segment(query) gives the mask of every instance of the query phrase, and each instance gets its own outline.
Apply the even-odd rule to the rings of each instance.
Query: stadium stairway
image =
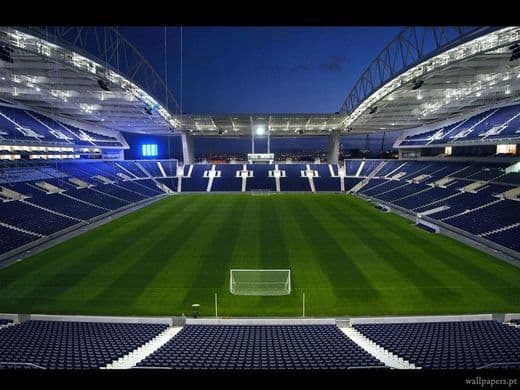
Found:
[[[156,351],[173,338],[183,327],[168,327],[168,328],[148,342],[140,346],[126,355],[102,368],[103,369],[130,369],[136,367],[137,364]]]
[[[50,209],[48,208],[43,207],[34,203],[24,200],[20,200],[20,202],[31,206],[48,212],[68,219],[72,219],[78,223],[83,221],[82,220],[78,218],[73,217]]]
[[[480,210],[489,206],[493,205],[502,201],[500,198],[499,200],[495,200],[471,209],[468,209],[460,213],[455,214],[441,219],[443,221],[449,220],[464,215]]]
[[[7,328],[5,327],[16,325],[10,320],[4,319],[0,319],[0,329]]]
[[[384,160],[380,162],[376,167],[367,177],[369,179],[377,176],[377,173],[383,169],[387,162],[387,161]]]
[[[351,192],[354,193],[358,193],[356,192],[360,191],[367,183],[368,185],[369,179],[365,179],[363,180],[362,180],[352,188]]]
[[[110,210],[110,209],[94,204],[78,198],[76,198],[66,193],[61,193],[61,195],[62,195],[77,202],[82,203],[86,205],[100,209],[106,211],[104,212],[109,212]]]
[[[510,225],[496,229],[494,230],[479,234],[480,237],[484,237],[498,233],[504,231],[520,226],[520,223],[516,223],[511,225]]]
[[[393,176],[393,174],[401,170],[401,168],[407,164],[407,162],[405,162],[401,164],[394,169],[389,172],[385,175],[382,177],[386,178],[389,178]]]
[[[138,177],[133,173],[127,169],[123,166],[117,163],[115,163],[119,168],[127,173],[131,179],[137,179]]]
[[[362,170],[366,162],[365,161],[361,161],[361,162],[355,174],[355,177],[359,177]]]
[[[314,175],[318,172],[311,169],[310,164],[306,164],[306,170],[307,176],[309,183],[310,189],[311,187],[311,192],[315,193],[316,191],[316,189],[314,183]]]
[[[20,232],[24,233],[40,238],[44,237],[44,235],[37,233],[24,229],[8,224],[1,222],[0,221],[0,226],[2,226],[12,230],[20,231]]]
[[[138,162],[136,162],[135,165],[148,177],[155,177],[152,175],[145,169],[143,165]]]
[[[437,208],[438,208],[436,204],[438,203],[442,204],[442,202],[444,202],[455,197],[459,196],[463,194],[462,192],[458,192],[454,194],[448,196],[434,201],[420,206],[418,207],[413,208],[412,211],[416,211],[421,208],[424,209],[431,206]],[[441,211],[440,209],[437,211]]]
[[[386,366],[397,369],[420,369],[420,368],[399,357],[375,343],[352,327],[339,328],[347,337],[367,352],[385,364]]]

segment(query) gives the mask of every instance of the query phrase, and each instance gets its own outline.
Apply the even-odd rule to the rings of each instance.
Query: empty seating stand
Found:
[[[485,238],[494,242],[501,245],[514,250],[520,253],[520,225],[504,230],[485,236]]]
[[[214,179],[212,185],[211,191],[227,191],[240,192],[242,188],[242,176],[237,177],[236,175],[237,171],[242,171],[243,165],[241,164],[223,164],[216,166],[216,170],[221,172],[221,176]]]
[[[182,180],[182,192],[203,192],[207,190],[208,181],[208,177],[204,177],[204,172],[211,170],[211,164],[195,164],[190,177],[184,177]]]
[[[183,328],[176,336],[155,352],[139,363],[137,367],[167,367],[177,369],[334,369],[344,369],[360,367],[380,368],[385,365],[365,351],[347,337],[334,325],[188,325]]]
[[[318,172],[318,177],[314,177],[313,180],[316,191],[329,191],[340,192],[341,188],[340,178],[338,176],[332,177],[328,164],[311,164],[311,169]]]
[[[78,322],[44,321],[38,321],[30,320],[17,325],[0,329],[0,360],[2,364],[0,368],[35,368],[40,367],[50,369],[94,369],[103,367],[129,353],[150,340],[165,330],[168,325],[154,324]]]
[[[280,177],[280,191],[299,191],[306,192],[310,191],[309,178],[301,176],[301,172],[306,170],[306,164],[279,164],[278,169],[286,172],[286,177]]]
[[[400,142],[400,146],[417,146],[450,144],[462,144],[473,141],[488,140],[497,140],[502,139],[510,141],[520,138],[520,134],[518,130],[520,123],[520,116],[517,115],[520,111],[520,105],[517,104],[504,107],[490,109],[468,118],[450,125],[425,132],[408,136]]]
[[[61,216],[48,211],[43,210],[20,201],[12,201],[10,202],[0,203],[0,222],[35,233],[43,235],[49,235],[78,223],[78,221],[73,219]]]
[[[247,191],[254,190],[267,190],[276,191],[275,177],[269,177],[269,171],[274,170],[276,165],[272,164],[248,164],[247,169],[253,171],[253,177],[249,177],[247,180]]]
[[[373,324],[358,324],[353,327],[374,342],[400,357],[421,368],[436,369],[456,369],[503,368],[520,367],[520,329],[489,320],[485,321],[411,323]]]
[[[2,254],[24,245],[32,241],[39,239],[39,236],[29,234],[13,229],[5,227],[0,224],[0,254]]]

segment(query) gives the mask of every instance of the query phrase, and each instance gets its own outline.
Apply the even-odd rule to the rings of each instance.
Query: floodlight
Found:
[[[424,81],[419,79],[417,80],[415,80],[412,87],[412,90],[416,90],[420,88],[424,83]]]
[[[110,87],[109,89],[107,82],[102,79],[98,79],[98,84],[100,87],[102,89],[106,91],[110,91]]]
[[[14,63],[14,61],[11,57],[11,54],[14,50],[11,48],[7,46],[2,45],[1,47],[0,45],[0,59],[6,62],[13,63]]]
[[[520,58],[520,45],[517,43],[514,44],[507,49],[511,50],[512,54],[510,58],[510,61],[513,61],[519,58]]]
[[[259,125],[261,126],[257,126],[255,130],[256,135],[260,136],[265,134],[265,126],[263,126]]]

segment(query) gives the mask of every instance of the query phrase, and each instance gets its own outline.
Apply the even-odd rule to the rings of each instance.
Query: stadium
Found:
[[[520,369],[520,27],[405,27],[368,64],[335,112],[187,112],[163,73],[115,27],[10,27],[0,27],[0,369],[343,370]],[[365,140],[367,146],[347,151],[350,136]],[[370,137],[383,137],[381,147],[370,147]],[[165,69],[168,56],[165,31],[164,40]],[[382,147],[391,138],[391,148]]]

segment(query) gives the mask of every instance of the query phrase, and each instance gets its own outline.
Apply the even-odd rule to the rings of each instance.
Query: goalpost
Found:
[[[230,269],[230,275],[229,288],[231,293],[235,295],[270,296],[289,295],[291,292],[291,273],[290,269]]]
[[[273,195],[274,193],[272,190],[268,189],[252,189],[251,191],[250,189],[250,194],[254,196],[263,195]]]

